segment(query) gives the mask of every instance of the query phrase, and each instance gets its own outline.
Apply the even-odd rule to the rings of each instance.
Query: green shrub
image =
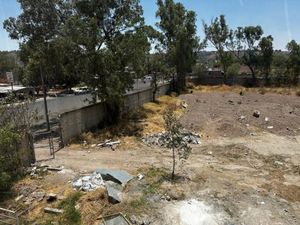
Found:
[[[0,192],[4,192],[9,190],[12,185],[13,181],[18,178],[18,176],[22,169],[20,164],[19,161],[17,151],[17,145],[19,140],[19,136],[17,133],[12,127],[8,126],[5,126],[0,128]]]

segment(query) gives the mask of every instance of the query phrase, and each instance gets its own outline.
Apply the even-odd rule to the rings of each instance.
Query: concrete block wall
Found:
[[[103,103],[98,103],[68,112],[60,115],[60,123],[62,132],[62,136],[64,144],[68,144],[71,140],[73,138],[78,136],[84,132],[97,128],[100,124],[104,122],[106,115],[105,107]],[[126,95],[124,101],[121,111],[124,113],[132,110],[137,108],[141,106],[145,103],[152,101],[152,89],[150,88],[142,91]],[[169,84],[165,84],[160,86],[156,94],[157,97],[164,95],[169,91],[170,86]]]

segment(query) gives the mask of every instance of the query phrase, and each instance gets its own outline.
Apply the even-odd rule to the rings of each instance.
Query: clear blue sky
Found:
[[[227,21],[230,27],[234,28],[238,26],[255,25],[261,25],[265,31],[265,35],[271,34],[274,38],[274,44],[276,49],[284,49],[289,40],[294,39],[298,42],[300,42],[300,0],[180,0],[188,9],[196,11],[198,18],[197,24],[200,37],[203,38],[202,24],[202,20],[208,22],[213,18],[222,14],[226,15]],[[16,17],[20,12],[19,6],[16,0],[0,0],[0,50],[11,50],[18,49],[18,42],[10,40],[6,32],[2,27],[2,24],[5,19],[11,16]],[[147,24],[154,25],[156,21],[155,14],[157,8],[156,5],[156,0],[141,0],[141,3],[144,9],[144,14]]]

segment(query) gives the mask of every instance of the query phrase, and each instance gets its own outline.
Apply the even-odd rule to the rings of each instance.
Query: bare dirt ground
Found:
[[[236,93],[222,93],[194,93],[180,96],[188,105],[181,119],[184,126],[202,134],[201,145],[193,146],[192,153],[186,163],[178,165],[177,178],[173,183],[166,176],[170,171],[172,161],[170,152],[164,148],[147,146],[135,139],[136,144],[126,149],[117,148],[114,152],[109,148],[82,147],[81,145],[67,147],[58,152],[55,159],[44,162],[49,165],[58,166],[63,165],[66,169],[65,173],[53,173],[40,180],[34,181],[39,188],[48,189],[62,194],[71,188],[68,182],[81,173],[87,173],[99,168],[123,169],[135,175],[141,173],[146,176],[140,182],[136,179],[129,183],[124,192],[124,201],[117,205],[101,204],[94,204],[89,213],[94,216],[82,224],[97,224],[96,217],[105,214],[124,212],[131,218],[138,218],[135,224],[172,225],[239,225],[275,225],[300,225],[300,97],[274,94],[265,94],[245,93],[244,97]],[[41,210],[33,207],[31,218],[45,216]],[[258,110],[262,113],[259,118],[253,117],[253,110]],[[97,199],[86,196],[87,202],[97,202]],[[41,157],[45,157],[48,152],[39,152]],[[267,126],[274,126],[268,130]],[[98,207],[102,205],[100,212]]]
[[[300,97],[294,96],[271,94],[267,93],[263,95],[255,93],[245,93],[241,95],[237,93],[219,92],[215,92],[213,93],[197,93],[184,95],[180,97],[182,100],[186,101],[189,107],[182,119],[182,123],[186,128],[201,132],[209,136],[214,137],[224,136],[230,137],[245,136],[250,134],[253,130],[264,131],[279,135],[300,135]],[[259,118],[254,117],[253,114],[255,110],[259,110],[261,114]],[[253,127],[254,129],[248,129],[247,125]],[[270,129],[267,127],[273,127]]]

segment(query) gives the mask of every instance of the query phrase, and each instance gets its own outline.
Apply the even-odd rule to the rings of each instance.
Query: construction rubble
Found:
[[[87,192],[94,191],[95,189],[102,188],[106,189],[108,194],[109,201],[114,204],[120,203],[122,200],[122,191],[125,186],[128,182],[134,178],[134,177],[125,171],[121,170],[120,170],[119,170],[97,169],[93,174],[84,176],[76,180],[72,183],[73,188]]]
[[[146,145],[153,146],[157,146],[166,147],[166,144],[167,136],[166,132],[161,132],[163,133],[158,133],[146,136],[142,138],[142,140]],[[182,135],[184,141],[188,144],[198,145],[201,144],[200,137],[200,135],[199,134],[187,131],[182,131],[181,135]]]

